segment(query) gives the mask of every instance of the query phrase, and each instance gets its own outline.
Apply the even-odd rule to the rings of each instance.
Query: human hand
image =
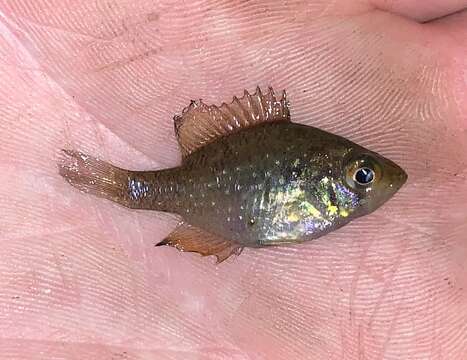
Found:
[[[0,352],[2,359],[459,359],[467,357],[467,123],[467,11],[421,24],[467,6],[466,0],[349,1],[239,2],[111,1],[10,1],[0,3],[0,117],[0,209]],[[214,259],[154,246],[176,225],[176,218],[162,213],[132,211],[76,191],[58,176],[56,162],[61,148],[75,148],[126,168],[155,169],[178,165],[180,155],[173,132],[172,117],[196,97],[216,104],[260,85],[287,89],[292,119],[342,135],[395,161],[408,172],[409,181],[382,209],[318,240],[297,246],[255,250],[250,249],[216,267]]]

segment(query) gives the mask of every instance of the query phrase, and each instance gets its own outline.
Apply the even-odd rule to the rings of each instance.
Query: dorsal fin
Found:
[[[272,88],[270,86],[267,93],[263,94],[258,86],[256,92],[251,96],[245,89],[243,98],[234,97],[230,104],[224,103],[219,107],[215,105],[206,105],[201,100],[197,101],[192,101],[190,105],[182,111],[182,115],[174,117],[174,122],[175,132],[184,158],[199,148],[219,138],[242,129],[256,125],[263,122],[274,121],[290,121],[289,109],[285,91],[283,91],[280,99],[277,99]]]
[[[181,251],[200,253],[203,256],[215,255],[217,258],[217,264],[225,260],[233,254],[240,254],[242,247],[233,242],[217,236],[199,228],[183,223],[171,233],[163,240],[155,245],[158,246],[168,245],[176,248]]]

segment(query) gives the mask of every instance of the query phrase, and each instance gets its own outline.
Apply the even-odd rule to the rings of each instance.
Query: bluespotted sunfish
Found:
[[[119,168],[101,160],[74,150],[63,150],[58,172],[73,186],[83,191],[115,202],[129,208],[163,211],[180,215],[182,220],[178,227],[165,239],[156,245],[171,245],[180,250],[216,256],[219,263],[233,254],[239,254],[244,247],[260,248],[266,246],[298,243],[317,238],[377,209],[397,192],[407,179],[406,173],[392,161],[344,138],[313,127],[291,122],[285,91],[277,98],[271,87],[264,95],[258,87],[253,95],[245,91],[243,98],[234,97],[230,104],[208,106],[201,101],[193,101],[179,116],[174,116],[175,132],[183,157],[180,167],[151,171],[132,171]]]

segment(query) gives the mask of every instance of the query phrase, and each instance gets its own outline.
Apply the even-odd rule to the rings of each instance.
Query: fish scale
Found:
[[[176,168],[151,171],[130,171],[116,167],[106,162],[74,150],[65,150],[58,171],[69,183],[81,190],[116,202],[126,207],[175,213],[181,217],[180,225],[167,237],[156,245],[171,245],[179,250],[196,252],[203,255],[215,255],[220,262],[234,254],[239,254],[244,247],[255,248],[305,242],[317,238],[377,209],[393,196],[406,181],[407,174],[392,161],[344,138],[313,127],[291,122],[285,91],[279,99],[271,88],[264,95],[258,87],[253,96],[246,92],[242,98],[234,98],[232,104],[206,105],[201,101],[192,101],[180,116],[175,116],[175,132],[182,151],[182,164]]]

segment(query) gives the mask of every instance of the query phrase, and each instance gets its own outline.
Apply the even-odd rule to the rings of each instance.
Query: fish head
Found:
[[[345,190],[340,194],[347,194],[357,200],[350,202],[355,209],[348,209],[356,216],[364,215],[372,212],[378,208],[391,198],[404,184],[407,180],[407,174],[402,168],[392,161],[374,152],[363,148],[358,147],[352,149],[343,159],[339,183]]]

